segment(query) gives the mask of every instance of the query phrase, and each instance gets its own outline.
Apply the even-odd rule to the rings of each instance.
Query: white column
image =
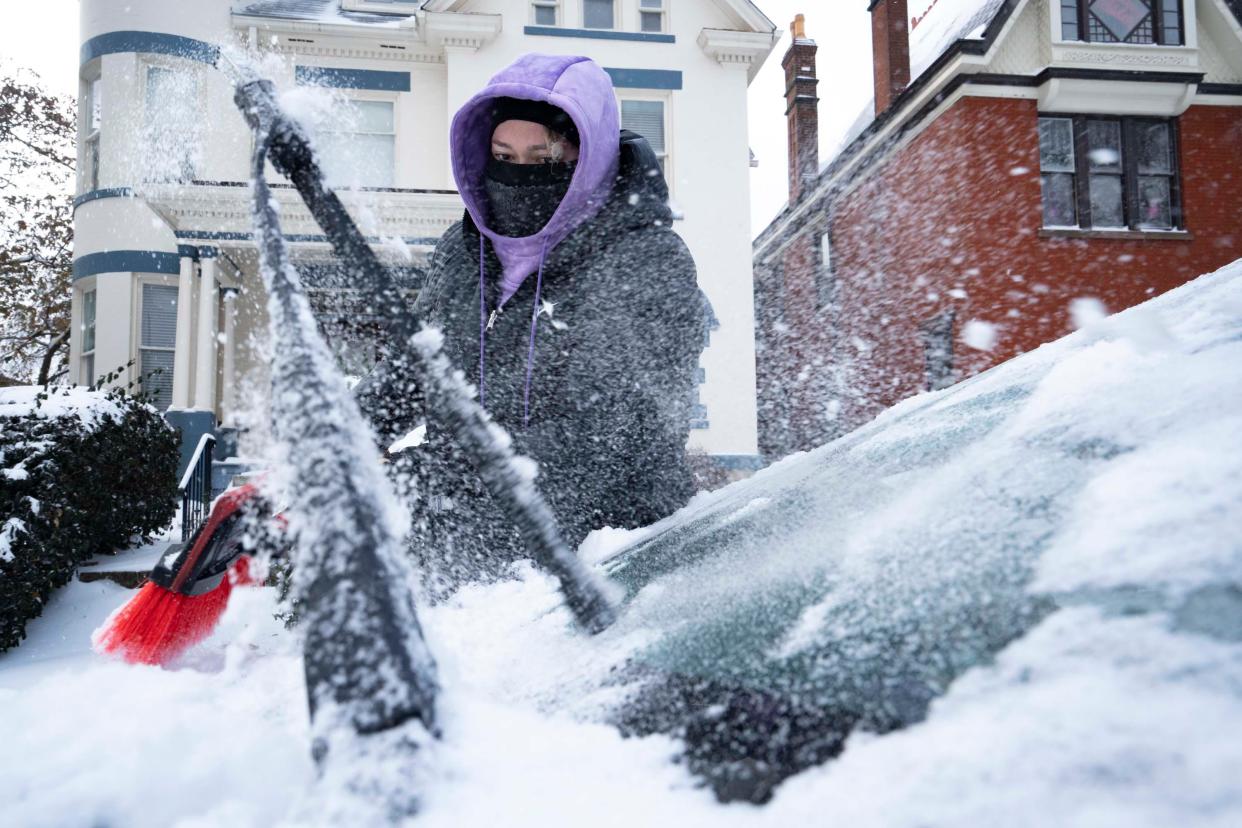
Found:
[[[223,296],[224,332],[222,378],[222,424],[229,425],[233,424],[236,395],[234,386],[235,380],[235,309],[237,290],[227,289]]]
[[[217,356],[217,300],[216,261],[214,255],[202,255],[198,315],[194,403],[195,410],[215,411],[215,387]]]
[[[193,291],[193,280],[194,260],[187,255],[180,258],[180,269],[178,291],[172,398],[171,407],[179,409],[189,408],[191,404],[192,374],[193,364],[192,357],[193,341],[192,331],[194,314]]]

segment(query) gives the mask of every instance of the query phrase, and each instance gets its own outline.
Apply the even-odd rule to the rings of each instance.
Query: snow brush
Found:
[[[250,572],[250,555],[246,554],[246,535],[254,523],[247,518],[270,514],[270,508],[252,483],[225,492],[214,502],[207,520],[194,532],[188,542],[162,556],[137,594],[115,612],[94,633],[91,640],[97,652],[118,655],[131,663],[165,665],[210,634],[225,610],[233,587],[257,583]]]

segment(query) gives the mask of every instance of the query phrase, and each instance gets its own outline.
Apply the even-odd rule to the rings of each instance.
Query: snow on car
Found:
[[[420,758],[418,825],[936,825],[1029,824],[1230,825],[1242,816],[1242,509],[1242,261],[1116,316],[1090,315],[1079,332],[950,388],[906,401],[852,434],[699,499],[661,524],[629,534],[602,532],[583,546],[626,594],[615,626],[592,638],[576,631],[553,580],[525,565],[499,583],[468,585],[439,605],[420,607],[429,646],[441,666],[441,739]],[[313,786],[298,637],[275,620],[271,590],[240,590],[215,635],[169,670],[121,665],[89,654],[89,632],[125,595],[117,586],[77,583],[57,597],[21,647],[0,657],[0,795],[7,825],[313,825],[334,811],[332,786]]]

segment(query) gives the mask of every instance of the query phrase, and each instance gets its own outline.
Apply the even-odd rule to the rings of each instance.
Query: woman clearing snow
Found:
[[[706,338],[706,304],[697,286],[694,264],[681,238],[672,231],[667,187],[657,158],[643,137],[622,131],[609,75],[588,58],[530,54],[500,72],[454,116],[450,136],[453,171],[467,213],[440,238],[413,312],[443,331],[446,352],[477,386],[485,408],[515,438],[516,448],[539,463],[539,483],[572,549],[595,527],[638,527],[658,520],[685,503],[694,490],[685,455],[698,358]],[[415,547],[451,581],[495,572],[524,552],[473,474],[431,422],[427,443],[412,454],[418,477]],[[420,415],[420,405],[380,368],[359,392],[385,439],[403,435]]]

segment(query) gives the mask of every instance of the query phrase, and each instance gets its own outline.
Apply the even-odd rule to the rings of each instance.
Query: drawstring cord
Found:
[[[527,427],[529,423],[531,386],[537,329],[541,306],[542,280],[548,247],[546,239],[542,248],[536,283],[527,358],[523,401],[524,405],[523,428]],[[485,357],[488,314],[487,310],[486,293],[485,250],[483,237],[480,233],[479,250],[479,321],[479,378],[478,385],[480,406],[485,403]]]
[[[537,329],[541,303],[541,296],[542,278],[547,251],[547,240],[545,239],[541,253],[536,285],[526,368],[524,395],[524,412],[523,427],[526,428],[529,424],[531,382]]]
[[[479,347],[479,378],[478,382],[479,400],[480,406],[484,405],[485,399],[485,378],[484,380],[487,319],[485,273],[485,253],[484,238],[481,232],[479,238],[479,297],[480,311],[479,316],[480,324]]]

